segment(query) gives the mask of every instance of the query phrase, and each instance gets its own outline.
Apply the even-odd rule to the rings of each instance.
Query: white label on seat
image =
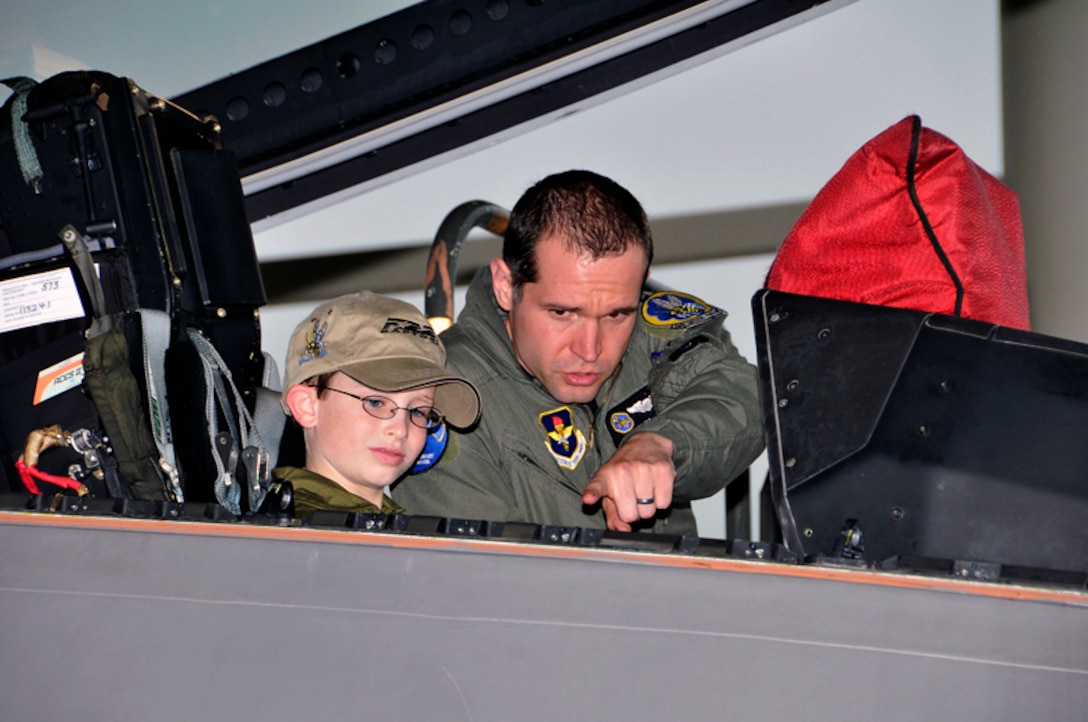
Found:
[[[60,321],[83,316],[84,310],[70,269],[63,268],[0,282],[0,333],[50,322]]]

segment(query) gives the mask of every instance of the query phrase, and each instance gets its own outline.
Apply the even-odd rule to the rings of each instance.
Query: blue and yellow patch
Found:
[[[683,328],[693,324],[723,314],[721,310],[692,295],[673,291],[660,291],[649,296],[642,302],[641,313],[642,320],[654,327]]]
[[[609,422],[612,429],[619,434],[626,434],[632,430],[635,426],[634,419],[626,412],[622,411],[613,413],[609,418]]]
[[[560,467],[571,470],[576,468],[585,454],[586,442],[584,434],[574,426],[572,410],[568,407],[564,406],[540,414],[538,420],[545,432],[547,447]]]

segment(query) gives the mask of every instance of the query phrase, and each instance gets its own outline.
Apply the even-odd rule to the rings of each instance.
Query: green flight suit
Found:
[[[660,512],[654,524],[641,524],[640,529],[672,534],[698,534],[689,502],[715,494],[748,467],[764,448],[756,369],[738,353],[722,323],[725,313],[684,294],[644,295],[633,336],[617,371],[602,387],[595,404],[561,404],[518,364],[503,321],[505,316],[492,295],[490,270],[484,267],[473,280],[457,323],[441,337],[447,350],[449,366],[472,381],[481,393],[483,418],[467,433],[452,432],[449,446],[437,465],[427,472],[402,479],[392,488],[392,496],[415,514],[594,528],[606,527],[600,504],[587,508],[580,499],[585,486],[623,440],[640,431],[654,431],[673,441],[676,476],[672,508]]]
[[[353,494],[327,478],[303,468],[285,466],[275,468],[272,473],[273,479],[290,481],[293,488],[294,510],[294,518],[300,519],[314,511],[325,510],[370,513],[403,514],[406,510],[385,494],[381,508],[369,501]]]

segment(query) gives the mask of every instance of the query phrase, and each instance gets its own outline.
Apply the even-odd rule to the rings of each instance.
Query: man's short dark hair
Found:
[[[604,256],[621,254],[633,247],[642,248],[646,254],[648,268],[653,256],[653,243],[649,222],[641,205],[631,193],[611,179],[586,170],[571,170],[546,177],[527,190],[517,202],[512,210],[503,245],[503,259],[511,271],[515,293],[523,284],[537,281],[536,245],[543,237],[554,234],[562,237],[570,247],[595,259]]]

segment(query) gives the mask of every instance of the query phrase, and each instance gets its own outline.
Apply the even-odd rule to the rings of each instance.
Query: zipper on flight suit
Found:
[[[518,458],[527,463],[535,469],[539,471],[552,480],[559,484],[566,489],[581,496],[581,492],[574,489],[570,486],[561,478],[551,473],[541,466],[526,454],[520,451],[514,451]]]

